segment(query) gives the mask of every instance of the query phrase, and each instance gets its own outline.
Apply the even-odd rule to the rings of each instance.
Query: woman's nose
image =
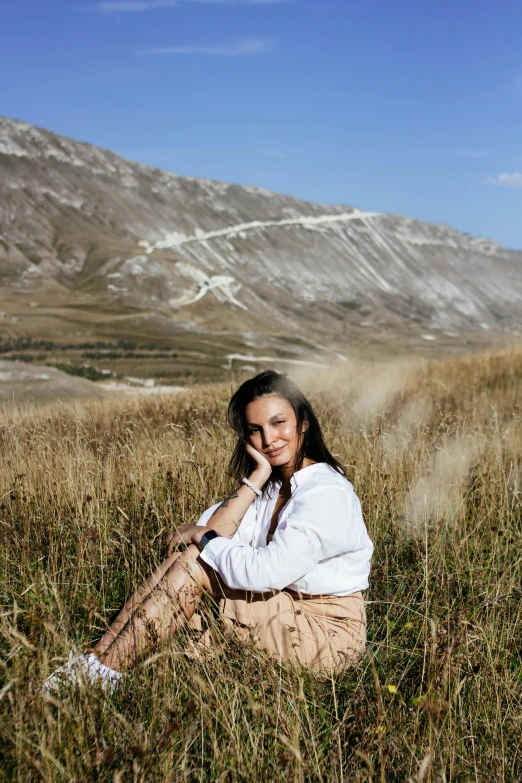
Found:
[[[266,446],[270,446],[274,439],[272,430],[270,429],[263,429],[262,432],[263,445],[266,447]]]

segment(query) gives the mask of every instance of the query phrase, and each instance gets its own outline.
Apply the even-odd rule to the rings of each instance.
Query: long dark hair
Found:
[[[306,458],[319,462],[324,462],[341,474],[345,472],[342,464],[335,459],[326,446],[319,423],[310,403],[299,387],[285,374],[270,370],[265,370],[242,384],[233,395],[230,401],[227,415],[228,421],[239,438],[229,463],[229,471],[232,476],[238,479],[249,475],[255,467],[254,461],[245,450],[244,442],[248,439],[246,416],[246,406],[255,399],[272,394],[276,394],[284,398],[293,408],[297,423],[297,432],[300,444],[295,461],[296,471],[300,468]],[[282,477],[276,467],[268,484],[272,484]]]

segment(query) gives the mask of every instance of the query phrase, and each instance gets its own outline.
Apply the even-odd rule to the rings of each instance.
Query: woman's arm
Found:
[[[233,491],[221,504],[214,512],[206,524],[206,528],[214,530],[222,536],[231,538],[239,526],[247,510],[255,499],[256,495],[253,490],[243,483],[239,488]],[[270,474],[266,475],[256,468],[249,477],[249,481],[257,488],[261,490],[268,479]]]
[[[338,487],[332,486],[322,490],[309,492],[297,500],[283,527],[276,530],[273,540],[265,547],[255,548],[237,541],[219,537],[209,542],[200,557],[218,573],[229,587],[260,592],[283,589],[307,574],[321,561],[357,548],[357,520],[360,509],[356,496],[350,497]]]
[[[171,553],[177,545],[183,543],[187,544],[196,543],[206,530],[215,530],[220,536],[230,538],[234,535],[248,509],[256,497],[256,493],[244,483],[238,489],[233,491],[220,505],[214,512],[203,528],[190,525],[180,525],[168,540],[168,552]],[[249,444],[245,444],[246,450],[254,460],[256,465],[248,480],[260,491],[271,475],[272,467],[266,458]]]

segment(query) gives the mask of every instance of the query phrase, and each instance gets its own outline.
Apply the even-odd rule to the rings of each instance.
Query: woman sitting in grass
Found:
[[[105,687],[115,686],[121,678],[153,644],[164,642],[192,618],[204,591],[218,601],[223,622],[281,660],[299,662],[316,670],[335,672],[355,662],[366,643],[366,620],[362,592],[367,586],[373,548],[363,520],[360,503],[339,462],[328,451],[312,407],[300,389],[284,375],[268,369],[242,384],[230,400],[227,418],[239,438],[229,466],[241,484],[228,498],[206,510],[196,525],[181,525],[171,537],[167,558],[133,595],[89,654],[74,656],[45,682],[49,691],[66,682],[100,682]],[[181,553],[172,551],[181,544],[186,548]]]

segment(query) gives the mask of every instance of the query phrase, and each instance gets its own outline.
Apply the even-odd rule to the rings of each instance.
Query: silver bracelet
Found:
[[[242,483],[243,483],[251,489],[258,497],[262,497],[262,491],[254,486],[249,480],[248,478],[243,477],[242,479]]]

